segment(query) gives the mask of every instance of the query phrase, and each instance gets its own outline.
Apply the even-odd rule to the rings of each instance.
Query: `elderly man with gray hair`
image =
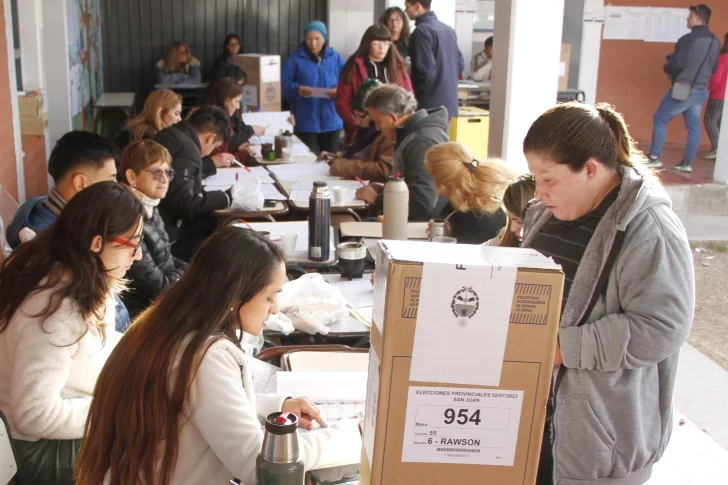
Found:
[[[449,123],[447,110],[443,107],[432,110],[417,110],[417,103],[413,94],[396,85],[388,84],[373,91],[366,100],[367,111],[379,130],[396,143],[392,174],[398,174],[405,179],[409,190],[409,221],[427,221],[434,217],[438,217],[447,202],[447,198],[440,195],[424,163],[425,154],[432,146],[449,141],[448,129]],[[381,212],[383,208],[383,184],[373,183],[358,190],[356,197],[376,207]]]

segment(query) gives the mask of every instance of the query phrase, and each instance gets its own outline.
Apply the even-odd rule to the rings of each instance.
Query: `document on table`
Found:
[[[207,186],[226,186],[228,187],[234,185],[236,181],[244,178],[245,177],[256,177],[264,184],[273,184],[274,181],[269,172],[262,167],[249,167],[245,168],[237,167],[233,167],[229,168],[222,168],[218,169],[216,174],[209,176],[205,180]]]
[[[373,307],[366,308],[359,308],[351,311],[350,313],[358,320],[368,327],[371,327],[372,322],[373,318]]]
[[[379,222],[342,222],[340,225],[341,236],[346,236],[372,238],[382,238],[382,224]],[[408,239],[427,239],[427,229],[428,223],[408,223],[407,230],[407,235]],[[376,245],[376,241],[372,244]]]
[[[362,187],[361,183],[355,180],[345,180],[325,180],[329,188],[330,189],[334,187],[341,187],[356,190]],[[300,180],[295,182],[291,188],[291,190],[298,190],[312,192],[314,180]],[[368,184],[368,181],[364,181],[365,184]]]
[[[483,264],[453,264],[424,262],[412,355],[410,381],[486,386],[499,386],[510,318],[510,305],[501,304],[513,300],[517,270],[517,266],[499,266]],[[464,257],[461,262],[473,261]]]
[[[351,309],[358,309],[373,306],[373,299],[374,289],[371,283],[368,279],[362,279],[362,280],[338,282],[332,284],[341,291],[348,305]]]
[[[265,200],[285,201],[288,198],[278,190],[274,184],[261,184],[261,190],[263,194]]]
[[[242,116],[244,122],[248,125],[260,126],[265,128],[265,136],[273,137],[281,134],[282,132],[287,131],[293,133],[293,127],[288,120],[290,116],[290,111],[284,111],[282,112],[261,112],[243,113]]]
[[[301,163],[278,165],[271,166],[269,169],[279,180],[295,181],[302,180],[313,180],[317,178],[329,178],[329,167],[326,163],[320,162],[301,162]]]

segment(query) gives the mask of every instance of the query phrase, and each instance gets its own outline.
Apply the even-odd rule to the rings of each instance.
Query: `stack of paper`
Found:
[[[262,112],[244,113],[242,116],[244,122],[248,125],[260,126],[265,128],[265,136],[273,137],[281,134],[282,132],[287,131],[293,133],[293,127],[288,120],[290,117],[290,112],[286,111],[282,112]]]
[[[290,181],[308,180],[325,179],[330,177],[329,172],[329,167],[326,163],[318,162],[304,162],[300,163],[281,165],[274,165],[268,169],[281,181],[285,180]]]

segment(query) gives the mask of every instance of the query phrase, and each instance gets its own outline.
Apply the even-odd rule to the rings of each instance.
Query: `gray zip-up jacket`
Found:
[[[671,202],[662,185],[642,168],[623,168],[620,193],[596,229],[577,270],[561,320],[559,334],[563,365],[554,375],[555,407],[553,429],[554,485],[637,485],[646,482],[652,471],[652,465],[661,458],[670,438],[672,427],[672,401],[680,349],[690,330],[694,309],[694,272],[691,252],[684,228],[671,208]],[[523,247],[531,247],[534,236],[552,215],[541,201],[527,210]]]
[[[693,28],[691,32],[681,37],[676,44],[673,54],[666,56],[668,60],[664,67],[665,73],[669,75],[673,83],[679,82],[691,84],[694,89],[708,89],[711,77],[716,70],[721,49],[721,42],[710,31],[707,26],[701,25]]]

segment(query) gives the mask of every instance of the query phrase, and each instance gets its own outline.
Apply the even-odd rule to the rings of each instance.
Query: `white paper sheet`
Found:
[[[341,187],[354,190],[355,191],[362,187],[361,183],[355,180],[331,180],[327,182],[329,189],[336,187]],[[313,188],[314,180],[299,180],[292,185],[292,190],[298,190],[307,191],[310,193]],[[369,181],[363,181],[365,185],[368,185]]]
[[[280,180],[295,181],[302,180],[325,179],[330,178],[329,171],[329,166],[325,163],[315,162],[306,162],[282,165],[273,165],[268,169]]]
[[[411,381],[490,386],[499,386],[508,330],[511,305],[503,303],[513,301],[517,268],[513,266],[508,267],[472,264],[469,259],[463,258],[461,264],[424,263],[414,339],[410,376]]]
[[[371,346],[369,356],[369,367],[367,385],[367,393],[364,430],[363,437],[363,445],[368,457],[370,468],[373,462],[373,455],[379,396],[380,374],[380,360],[374,348]]]
[[[346,236],[370,238],[382,238],[382,224],[379,222],[342,222],[340,225],[341,236]],[[409,222],[407,229],[407,235],[408,239],[427,239],[427,229],[428,223],[415,223]],[[366,241],[368,248],[376,245],[376,241]]]
[[[409,387],[402,456],[402,462],[434,463],[504,466],[513,466],[514,462],[523,400],[523,391],[458,388],[419,387]]]
[[[311,87],[312,93],[310,97],[319,98],[330,98],[329,93],[330,89],[328,88],[321,88],[313,87],[312,89]]]
[[[291,396],[305,396],[314,401],[365,401],[367,385],[367,372],[278,372],[276,376],[277,386],[276,393]]]
[[[650,15],[650,9],[645,7],[614,7],[610,6],[605,8],[605,24],[604,28],[603,39],[608,40],[645,40],[647,33],[647,22]]]
[[[286,111],[282,112],[261,112],[243,113],[242,117],[245,124],[264,127],[266,136],[276,136],[285,131],[293,132],[293,126],[287,121],[290,116],[290,111]]]
[[[357,308],[356,310],[352,310],[352,312],[357,314],[360,317],[366,322],[368,323],[368,326],[371,326],[373,318],[373,307],[366,307],[364,308]]]
[[[647,26],[646,42],[652,42],[675,43],[681,37],[691,31],[687,28],[686,20],[689,14],[689,9],[685,8],[651,8]]]
[[[263,194],[265,200],[285,201],[288,198],[278,190],[275,185],[271,184],[261,184],[261,190]]]
[[[373,301],[374,291],[373,287],[368,279],[363,279],[361,280],[349,281],[333,283],[333,286],[337,287],[342,293],[347,302],[348,306],[353,309],[365,308],[373,306]]]
[[[275,182],[265,168],[261,167],[251,167],[245,168],[235,167],[218,169],[217,173],[205,179],[206,185],[211,187],[220,186],[224,186],[228,187],[234,185],[237,180],[246,177],[256,177],[264,184],[272,184]]]

